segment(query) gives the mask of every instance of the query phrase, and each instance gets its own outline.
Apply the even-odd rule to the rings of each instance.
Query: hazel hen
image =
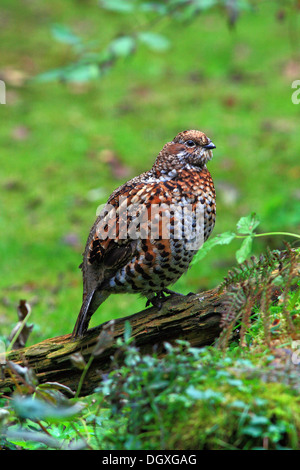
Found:
[[[91,316],[111,294],[122,293],[139,293],[146,297],[150,303],[159,307],[165,294],[170,292],[168,287],[177,281],[187,270],[194,256],[201,245],[210,235],[215,224],[216,209],[214,184],[206,165],[213,155],[211,150],[216,147],[203,132],[195,130],[181,132],[170,142],[166,143],[158,155],[152,168],[122,185],[111,194],[106,205],[92,227],[86,245],[81,266],[83,275],[83,302],[73,332],[74,337],[83,336],[87,330]]]

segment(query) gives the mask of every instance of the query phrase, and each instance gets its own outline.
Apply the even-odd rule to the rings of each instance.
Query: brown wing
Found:
[[[102,281],[108,277],[118,269],[125,265],[133,257],[136,247],[137,241],[121,235],[122,224],[128,224],[128,220],[125,220],[126,216],[126,211],[122,211],[120,207],[120,201],[129,205],[132,198],[146,185],[143,183],[135,184],[136,178],[115,190],[109,199],[105,207],[97,218],[91,230],[88,238],[83,256],[83,262],[81,267],[83,274],[83,298],[97,286],[100,286]]]
[[[159,239],[168,238],[164,235],[165,231],[162,222],[155,226],[158,233],[153,233],[152,212],[153,204],[158,205],[165,203],[169,204],[170,198],[174,201],[176,197],[173,191],[179,183],[174,181],[165,182],[154,181],[149,183],[145,183],[140,176],[126,183],[112,193],[105,208],[97,219],[90,233],[86,246],[83,264],[84,292],[88,292],[97,285],[98,286],[114,272],[125,265],[133,256],[135,252],[137,244],[137,240],[130,236],[129,226],[135,216],[130,217],[130,209],[137,204],[142,204],[141,208],[146,209],[146,219],[145,224],[149,230],[149,223],[151,223],[151,238]],[[142,231],[140,226],[140,237],[144,239],[148,239],[150,235],[142,236]]]
[[[87,244],[85,255],[89,264],[97,266],[103,265],[110,269],[114,269],[125,264],[129,256],[133,253],[132,249],[133,245],[132,240],[127,236],[127,232],[129,221],[127,215],[127,208],[136,194],[145,184],[141,184],[136,186],[127,183],[114,192],[101,212],[92,228]]]

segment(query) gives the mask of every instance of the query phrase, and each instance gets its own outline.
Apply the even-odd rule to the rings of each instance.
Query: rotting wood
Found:
[[[84,381],[81,391],[82,396],[92,394],[101,379],[101,374],[105,374],[112,370],[113,364],[112,358],[116,352],[116,345],[117,339],[124,336],[125,325],[128,320],[131,326],[131,333],[136,345],[142,353],[150,353],[154,351],[161,357],[164,353],[164,342],[174,343],[177,339],[187,340],[192,346],[197,347],[213,344],[219,336],[221,331],[220,322],[222,314],[226,309],[228,297],[225,288],[220,293],[220,285],[214,289],[202,293],[185,296],[177,295],[170,296],[165,300],[161,309],[153,307],[123,318],[114,320],[114,329],[108,346],[103,348],[101,354],[95,355]],[[6,360],[11,363],[27,367],[34,371],[39,383],[51,382],[58,382],[76,392],[83,371],[78,369],[70,359],[73,354],[81,353],[86,361],[88,361],[98,341],[99,335],[108,328],[109,321],[97,327],[90,329],[82,339],[74,340],[70,334],[48,339],[32,346],[10,352],[7,356]],[[13,392],[16,386],[17,376],[13,378],[7,369],[1,368],[5,374],[3,379],[0,374],[0,394],[9,395]],[[292,272],[289,268],[288,274],[289,278],[299,279],[299,262],[295,263]],[[271,296],[277,299],[280,294],[280,289],[274,284]],[[291,252],[282,252],[284,260],[285,253],[289,255]],[[277,268],[274,273],[278,273]]]
[[[142,353],[151,353],[154,347],[157,354],[162,355],[164,351],[164,342],[174,343],[177,338],[189,341],[191,345],[199,347],[213,343],[220,333],[219,324],[223,308],[224,294],[219,294],[217,288],[201,294],[193,294],[188,296],[174,295],[167,298],[160,311],[153,307],[123,318],[115,320],[112,341],[113,345],[107,348],[99,355],[95,356],[86,376],[81,391],[82,396],[91,394],[101,379],[101,374],[110,372],[112,365],[112,357],[116,350],[114,345],[118,338],[124,335],[125,322],[129,321],[135,343]],[[71,354],[80,352],[86,360],[88,360],[97,342],[100,332],[107,326],[107,322],[99,326],[90,329],[82,339],[74,340],[69,334],[48,339],[34,345],[10,352],[6,360],[16,364],[32,368],[35,373],[39,383],[54,381],[67,386],[76,391],[83,370],[76,368],[70,359]],[[15,384],[10,374],[5,374],[4,379],[0,380],[0,393],[10,395],[15,388]]]

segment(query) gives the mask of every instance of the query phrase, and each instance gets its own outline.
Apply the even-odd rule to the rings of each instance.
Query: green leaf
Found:
[[[256,227],[259,225],[260,221],[258,217],[255,213],[251,213],[251,214],[245,217],[240,218],[240,219],[237,224],[237,229],[238,233],[247,234],[252,234]]]
[[[249,425],[244,427],[243,427],[241,431],[242,433],[250,436],[254,438],[261,437],[262,433],[262,430],[258,427]]]
[[[191,264],[195,264],[206,256],[207,252],[211,250],[214,246],[219,245],[229,244],[236,236],[236,234],[232,232],[225,232],[223,233],[218,235],[210,240],[206,241],[195,256]]]
[[[99,2],[100,6],[108,10],[113,11],[119,12],[126,13],[132,12],[134,10],[134,6],[131,2],[124,0],[102,0]]]
[[[49,71],[41,73],[35,76],[32,80],[35,82],[48,82],[60,80],[63,78],[65,71],[65,69],[63,68],[59,68],[57,69],[49,70]]]
[[[240,400],[234,400],[233,402],[229,404],[230,407],[240,409],[245,409],[247,405],[246,404],[244,401]]]
[[[128,343],[130,339],[132,331],[132,329],[129,321],[126,321],[124,327],[124,339],[125,343]]]
[[[6,433],[7,440],[8,438],[10,442],[20,446],[22,449],[35,450],[41,449],[45,446],[49,448],[61,449],[62,444],[57,439],[42,432],[30,431],[22,428],[16,429],[10,429]]]
[[[249,256],[251,252],[252,246],[252,236],[250,235],[244,239],[240,248],[236,253],[236,258],[239,264],[245,261]]]
[[[270,423],[270,421],[266,416],[258,415],[254,415],[251,419],[251,420],[250,424],[256,426],[262,426],[266,425]]]
[[[157,13],[161,15],[167,15],[168,13],[168,5],[158,3],[148,2],[144,2],[139,6],[140,11],[147,12],[153,12]]]
[[[190,385],[186,390],[187,395],[191,398],[194,399],[198,400],[198,399],[202,400],[204,397],[204,392],[201,390],[197,389],[192,385]]]
[[[224,244],[228,244],[235,238],[236,234],[233,232],[223,232],[223,233],[216,236],[215,238],[216,242],[215,244],[219,244],[223,245]]]
[[[39,420],[49,419],[53,421],[70,418],[81,411],[83,407],[80,403],[76,403],[71,406],[63,406],[65,405],[55,406],[45,401],[44,401],[30,397],[15,397],[13,400],[13,407],[16,413],[19,417],[24,419]]]
[[[77,45],[81,43],[81,38],[74,34],[70,29],[65,26],[57,24],[54,24],[51,29],[52,34],[55,39],[60,42],[71,45]]]
[[[66,71],[66,73],[65,77],[67,81],[72,82],[80,82],[80,83],[89,81],[93,79],[99,78],[100,74],[100,72],[99,67],[95,64],[82,64],[78,63],[77,66]]]
[[[51,70],[37,75],[33,80],[35,82],[45,82],[58,81],[75,82],[82,83],[100,77],[101,73],[99,68],[97,64],[86,64],[79,62],[73,65],[56,69]]]
[[[217,4],[217,0],[196,0],[194,3],[197,8],[203,10],[211,8]]]
[[[115,55],[119,57],[120,56],[124,57],[130,55],[133,51],[135,47],[135,41],[133,37],[129,36],[122,36],[118,38],[117,38],[113,41],[111,43],[109,47],[109,50]]]
[[[159,34],[150,32],[141,32],[143,33],[139,33],[138,38],[141,42],[145,44],[150,48],[155,51],[164,51],[168,49],[170,44],[167,38]]]
[[[200,390],[196,388],[192,385],[190,385],[186,390],[186,394],[191,398],[197,400],[206,400],[210,402],[213,402],[218,401],[222,398],[222,394],[211,389]]]

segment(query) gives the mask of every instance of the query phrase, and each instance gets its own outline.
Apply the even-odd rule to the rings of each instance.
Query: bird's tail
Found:
[[[104,302],[109,295],[110,294],[102,292],[95,289],[88,293],[85,298],[82,304],[72,335],[73,339],[79,336],[83,336],[86,333],[91,317],[100,305],[100,304]]]

